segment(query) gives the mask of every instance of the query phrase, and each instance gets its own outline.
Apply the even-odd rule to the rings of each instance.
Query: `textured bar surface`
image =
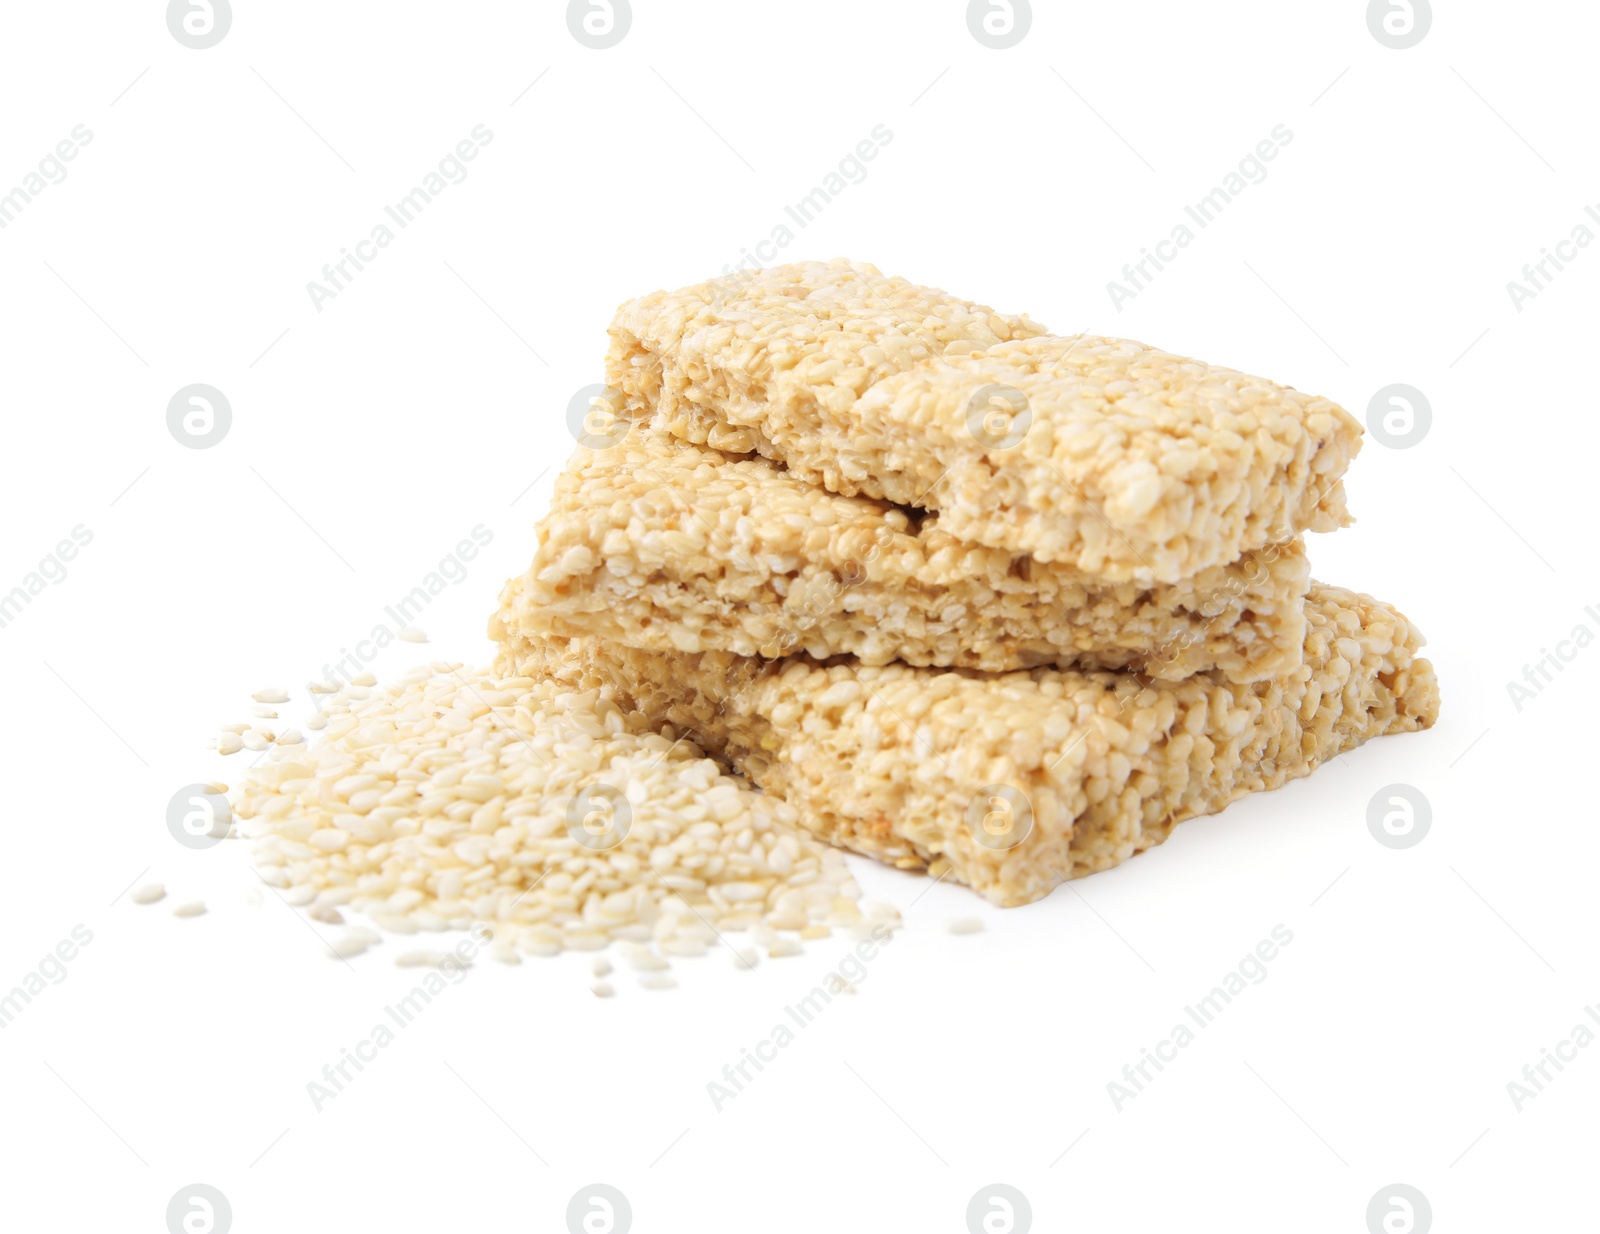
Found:
[[[1056,338],[1025,317],[1007,316],[852,262],[832,261],[744,272],[677,291],[653,293],[621,306],[611,328],[606,377],[634,413],[689,441],[780,460],[798,477],[839,492],[937,509],[951,535],[1074,567],[1110,581],[1176,582],[1303,531],[1330,531],[1348,523],[1341,477],[1360,444],[1361,426],[1335,403],[1263,380],[1124,340],[1084,335]]]
[[[689,732],[799,811],[801,824],[822,838],[900,867],[947,874],[1003,906],[1027,903],[1046,895],[1059,880],[1109,868],[1165,839],[1176,822],[1221,809],[1244,794],[1275,788],[1374,736],[1430,727],[1440,704],[1432,665],[1416,655],[1423,638],[1398,611],[1367,596],[1315,583],[1306,603],[1308,626],[1303,664],[1280,679],[1243,686],[1206,674],[1178,683],[1147,683],[1130,674],[1045,671],[995,675],[902,666],[821,665],[801,656],[773,663],[720,653],[651,653],[594,640],[507,639],[499,671],[553,675],[582,688],[611,685],[654,721]],[[1014,848],[990,847],[991,819],[1032,822]]]
[[[579,449],[556,484],[552,507],[539,526],[539,546],[530,570],[505,584],[498,619],[502,630],[526,635],[595,636],[651,651],[725,651],[768,658],[802,651],[818,659],[847,654],[870,666],[897,659],[912,665],[1006,671],[1039,666],[1132,669],[1167,681],[1214,669],[1235,681],[1257,681],[1292,670],[1301,660],[1309,566],[1299,541],[1273,546],[1179,584],[1153,586],[1098,581],[1073,568],[963,541],[944,531],[942,516],[905,510],[873,499],[832,494],[759,456],[734,457],[636,426],[623,442],[602,450]]]

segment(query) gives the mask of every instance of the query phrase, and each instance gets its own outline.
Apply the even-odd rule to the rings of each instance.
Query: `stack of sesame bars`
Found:
[[[1418,631],[1387,603],[1311,580],[1302,535],[1348,524],[1342,476],[1360,446],[1361,426],[1331,401],[1121,339],[1050,335],[1043,327],[847,261],[749,271],[624,304],[613,322],[598,426],[561,474],[530,570],[507,583],[490,627],[505,675],[553,676],[582,689],[603,687],[790,803],[818,837],[897,866],[950,877],[1007,906],[1038,900],[1062,880],[1109,868],[1166,838],[1174,824],[1302,775],[1371,737],[1429,727],[1438,713],[1438,689]]]

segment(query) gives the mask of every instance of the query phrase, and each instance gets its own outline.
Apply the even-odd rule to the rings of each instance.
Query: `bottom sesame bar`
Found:
[[[904,510],[874,499],[833,495],[761,457],[740,458],[637,429],[627,441],[603,450],[579,449],[558,480],[553,505],[539,526],[539,547],[529,571],[505,584],[496,633],[600,638],[652,651],[719,651],[773,657],[801,651],[820,659],[847,654],[870,666],[889,663],[1009,671],[1043,666],[1135,670],[1170,681],[1217,668],[1233,681],[1260,681],[1292,670],[1300,661],[1309,566],[1299,539],[1274,544],[1179,583],[1147,586],[1098,580],[1072,567],[963,541],[945,531],[941,516]]]
[[[1206,673],[1181,682],[1152,682],[1131,673],[1038,670],[1002,674],[791,659],[768,662],[716,652],[658,654],[591,639],[564,640],[506,636],[499,671],[556,676],[581,688],[610,686],[653,720],[689,733],[799,811],[801,824],[822,838],[894,865],[963,881],[1000,906],[1041,899],[1061,880],[1110,868],[1165,839],[1176,822],[1217,811],[1247,793],[1275,788],[1372,737],[1430,727],[1440,703],[1432,665],[1416,655],[1423,638],[1398,611],[1370,597],[1315,583],[1306,601],[1307,633],[1301,667],[1276,679],[1246,685]]]

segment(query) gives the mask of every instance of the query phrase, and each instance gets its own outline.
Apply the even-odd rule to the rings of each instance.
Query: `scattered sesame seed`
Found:
[[[263,880],[325,925],[343,922],[342,909],[356,909],[387,934],[492,927],[491,957],[501,961],[618,946],[621,961],[641,974],[663,974],[671,957],[703,956],[716,944],[720,928],[827,936],[822,918],[838,912],[855,921],[858,891],[841,854],[784,819],[782,805],[727,776],[690,743],[658,732],[603,691],[576,692],[554,681],[497,677],[493,672],[441,661],[381,687],[366,673],[321,703],[321,734],[310,744],[288,732],[268,751],[268,735],[252,729],[240,736],[245,747],[267,750],[234,793],[234,815]],[[383,937],[351,929],[329,951],[350,959]],[[801,942],[789,936],[773,944],[751,934],[778,954],[799,954]]]

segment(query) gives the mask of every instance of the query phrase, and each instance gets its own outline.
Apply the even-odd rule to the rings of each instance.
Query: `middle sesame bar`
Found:
[[[739,273],[669,293],[656,292],[621,306],[611,326],[606,379],[634,411],[680,437],[735,452],[757,452],[782,461],[800,477],[846,495],[859,494],[940,511],[947,531],[968,540],[1068,564],[1108,581],[1177,582],[1303,531],[1332,531],[1348,522],[1341,477],[1360,445],[1360,424],[1336,404],[1266,380],[1126,340],[1086,335],[1050,336],[1028,318],[1007,316],[860,264],[834,260]]]
[[[770,658],[801,651],[820,659],[848,653],[869,666],[890,662],[1003,671],[1040,666],[1132,669],[1168,681],[1215,669],[1233,681],[1256,681],[1294,669],[1302,654],[1308,564],[1300,541],[1277,544],[1179,583],[1147,587],[1103,582],[1064,565],[963,541],[945,530],[942,518],[867,498],[833,495],[760,456],[737,458],[635,425],[624,441],[607,449],[579,449],[559,479],[530,570],[506,583],[497,620],[503,630],[526,635],[595,636],[652,651],[723,651]]]
[[[1150,683],[1126,673],[1054,671],[1001,674],[790,659],[768,662],[718,653],[651,653],[591,639],[557,640],[508,636],[496,667],[505,675],[553,676],[577,689],[608,688],[657,724],[671,724],[798,809],[802,825],[822,838],[894,865],[953,877],[1007,906],[1039,899],[1061,880],[1109,868],[1166,838],[1177,821],[1218,811],[1245,794],[1275,788],[1375,736],[1430,727],[1440,704],[1432,666],[1417,654],[1423,639],[1401,613],[1369,597],[1315,583],[1306,602],[1308,624],[1302,665],[1280,677],[1246,686],[1206,673],[1178,683]]]

